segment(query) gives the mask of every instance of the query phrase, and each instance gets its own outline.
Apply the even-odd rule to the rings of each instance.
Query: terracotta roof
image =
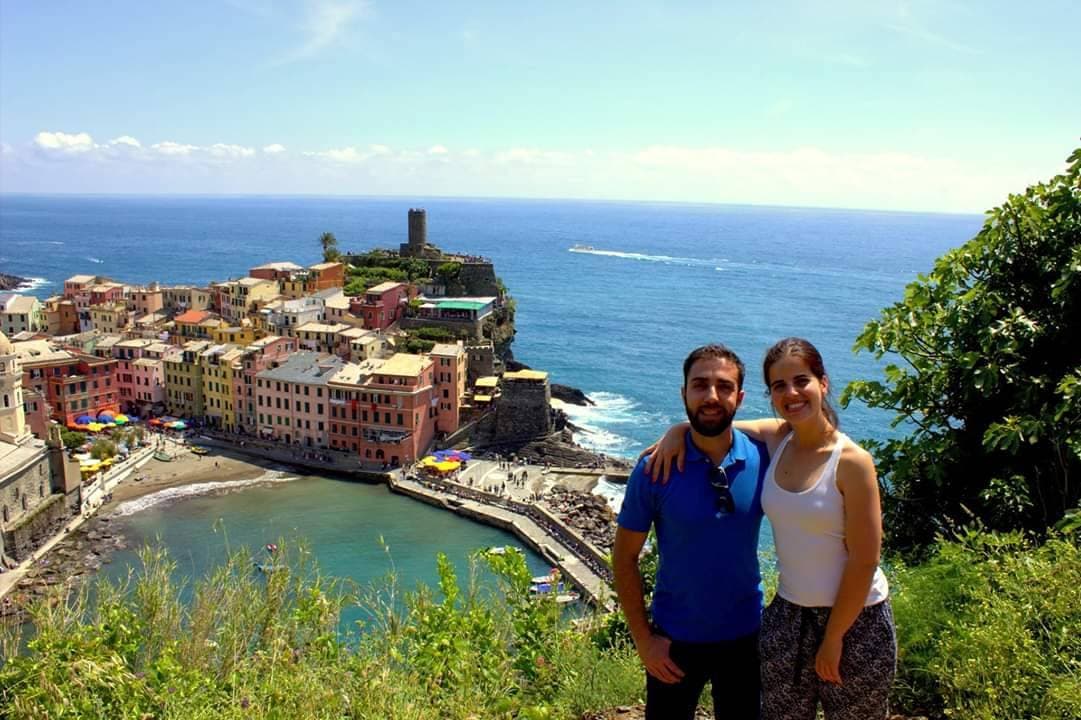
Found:
[[[177,322],[192,324],[198,324],[210,316],[209,312],[205,311],[189,310],[173,319]]]

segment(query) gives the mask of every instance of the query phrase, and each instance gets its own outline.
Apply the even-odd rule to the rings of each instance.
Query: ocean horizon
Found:
[[[320,261],[319,234],[331,230],[346,252],[396,246],[406,240],[408,208],[426,208],[429,241],[444,249],[489,257],[517,302],[515,358],[550,373],[551,381],[582,389],[595,405],[566,408],[580,444],[610,455],[631,458],[684,415],[679,393],[682,360],[695,346],[720,340],[736,350],[747,364],[746,398],[739,417],[770,415],[758,365],[767,347],[782,336],[805,336],[820,348],[837,392],[853,379],[878,377],[879,362],[850,351],[860,331],[884,307],[901,299],[905,285],[931,269],[935,258],[978,233],[984,218],[975,215],[698,204],[527,200],[144,196],[53,196],[0,194],[0,271],[38,280],[32,294],[44,297],[60,291],[64,279],[78,273],[105,275],[124,282],[202,283],[245,275],[250,267],[279,259],[309,264]],[[434,578],[434,554],[452,545],[459,563],[474,543],[507,544],[511,537],[443,512],[439,534],[408,535],[408,528],[432,526],[435,510],[373,488],[308,478],[220,495],[188,495],[135,512],[119,520],[136,545],[161,539],[193,578],[221,557],[223,538],[212,531],[215,518],[225,518],[232,541],[258,548],[284,531],[317,538],[315,551],[330,573],[370,580],[373,563],[384,563],[374,534],[407,533],[395,544],[394,562],[409,581]],[[842,428],[855,439],[882,439],[896,432],[888,414],[855,405],[841,411]],[[127,551],[107,573],[116,578],[135,560]],[[607,484],[600,490],[616,505],[623,489]],[[764,551],[772,546],[768,526],[761,537]]]

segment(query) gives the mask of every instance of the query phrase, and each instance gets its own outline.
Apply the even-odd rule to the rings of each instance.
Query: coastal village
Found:
[[[44,300],[16,293],[0,293],[0,590],[4,616],[19,617],[21,605],[56,584],[97,570],[104,545],[123,543],[107,526],[112,496],[142,482],[144,492],[185,464],[213,462],[218,481],[232,477],[241,458],[388,484],[392,490],[511,531],[554,564],[595,603],[606,599],[612,521],[604,500],[588,492],[605,473],[616,479],[626,466],[577,447],[547,373],[515,363],[508,351],[514,335],[514,302],[487,258],[445,252],[428,242],[425,210],[409,209],[407,241],[395,249],[356,254],[339,252],[332,234],[321,237],[325,261],[306,267],[282,260],[251,267],[246,276],[200,285],[132,284],[97,275],[76,275],[65,280],[62,293]],[[586,402],[580,393],[556,386],[556,394],[568,402]],[[45,554],[58,543],[51,568]]]

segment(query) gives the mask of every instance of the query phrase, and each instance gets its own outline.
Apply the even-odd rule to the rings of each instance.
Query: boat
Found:
[[[209,449],[205,447],[201,446],[191,446],[191,453],[198,455],[206,455],[209,453]]]
[[[284,565],[272,563],[260,563],[256,562],[254,565],[255,569],[265,574],[270,574],[285,569]]]
[[[167,453],[163,451],[156,451],[153,455],[154,459],[165,462],[171,462],[173,459],[173,457]]]
[[[596,250],[592,245],[574,244],[569,250],[572,252],[590,252]]]
[[[506,554],[507,550],[506,546],[495,546],[488,548],[487,553],[495,555],[502,555]]]
[[[576,602],[580,599],[579,593],[573,591],[571,592],[558,594],[556,597],[556,604],[568,604]]]
[[[553,568],[547,575],[541,576],[536,576],[531,579],[531,583],[535,585],[542,584],[549,584],[558,580],[560,574],[557,569]]]

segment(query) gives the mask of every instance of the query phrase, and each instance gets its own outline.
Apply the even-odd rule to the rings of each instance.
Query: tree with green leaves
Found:
[[[865,327],[854,348],[888,360],[884,381],[858,381],[847,386],[841,404],[854,400],[895,413],[894,423],[909,430],[903,436],[871,445],[882,475],[888,542],[897,551],[918,551],[928,547],[937,533],[977,522],[991,529],[1021,529],[1041,532],[1061,519],[1081,499],[1081,148],[1071,155],[1066,172],[1009,199],[989,212],[983,228],[971,241],[939,258],[931,273],[909,284],[902,299]]]
[[[340,259],[341,254],[338,248],[337,240],[334,234],[330,232],[325,232],[320,235],[319,240],[322,250],[324,262],[335,262]]]

